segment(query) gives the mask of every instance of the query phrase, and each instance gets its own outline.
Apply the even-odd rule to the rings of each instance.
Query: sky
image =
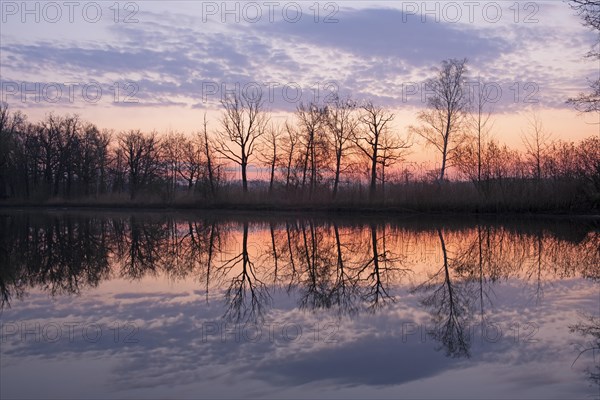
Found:
[[[221,98],[228,92],[260,90],[275,121],[287,119],[299,103],[328,99],[333,91],[362,100],[369,99],[397,114],[393,126],[402,136],[415,121],[416,114],[426,106],[422,85],[443,59],[467,57],[471,80],[478,78],[497,94],[490,108],[494,115],[493,137],[518,147],[531,110],[536,110],[554,139],[577,140],[599,133],[598,114],[580,115],[564,102],[587,88],[589,79],[598,79],[600,65],[584,58],[596,38],[564,1],[461,1],[456,2],[412,1],[286,1],[228,2],[174,1],[18,2],[0,1],[0,73],[2,101],[38,120],[48,112],[77,113],[103,128],[193,132],[201,127],[202,113],[207,112],[211,128],[218,128]]]

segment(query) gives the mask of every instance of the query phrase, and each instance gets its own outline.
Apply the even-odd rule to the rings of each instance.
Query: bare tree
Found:
[[[380,169],[379,180],[381,183],[382,196],[385,197],[386,169],[403,160],[407,153],[407,149],[411,147],[410,138],[403,140],[396,136],[392,136],[391,131],[385,129],[380,141],[379,161]]]
[[[544,130],[542,122],[538,113],[533,111],[531,115],[527,118],[528,126],[528,132],[522,132],[522,140],[534,171],[534,177],[539,181],[542,177],[542,167],[548,148],[548,146],[551,135]]]
[[[191,139],[180,133],[175,133],[166,137],[164,145],[166,160],[170,170],[170,183],[172,191],[176,190],[177,182],[180,178],[186,181],[188,192],[190,192],[201,175],[205,167],[204,148],[204,144],[200,141]]]
[[[204,156],[206,161],[206,167],[207,171],[210,190],[212,196],[215,196],[216,192],[215,172],[214,169],[215,165],[213,158],[214,145],[209,138],[208,133],[208,123],[206,113],[204,113],[203,118],[203,128],[202,132],[198,134],[199,138],[199,141],[204,152]]]
[[[247,175],[247,168],[249,160],[255,150],[256,140],[264,134],[268,120],[267,115],[264,110],[264,103],[261,93],[242,93],[229,96],[222,101],[222,104],[225,109],[221,120],[222,130],[218,131],[216,151],[225,158],[239,165],[241,169],[242,183],[244,193],[248,192]]]
[[[55,136],[56,142],[55,144],[58,151],[58,164],[55,171],[54,184],[54,195],[58,195],[62,184],[63,195],[67,197],[71,197],[76,167],[76,161],[79,151],[81,137],[82,137],[85,124],[77,114],[65,116],[56,120],[59,121],[58,130],[58,135]]]
[[[20,111],[11,112],[8,104],[4,102],[0,102],[0,135],[12,134],[16,133],[18,129],[22,128],[25,123],[27,118],[25,114]]]
[[[39,161],[42,165],[46,194],[51,195],[58,195],[60,185],[64,178],[65,160],[68,152],[67,147],[71,140],[67,138],[66,130],[72,133],[77,128],[76,120],[69,116],[63,117],[50,113],[38,124],[37,128],[38,132],[37,136],[40,146]],[[69,118],[69,123],[64,121]]]
[[[160,141],[155,133],[145,134],[138,130],[132,130],[125,133],[121,133],[118,138],[119,146],[123,153],[127,166],[129,177],[130,198],[134,199],[140,189],[152,181],[157,175],[160,166],[159,153]]]
[[[195,140],[186,139],[182,150],[183,162],[178,170],[179,175],[188,183],[188,191],[190,191],[201,176],[206,167],[206,165],[203,148],[202,149],[203,143]]]
[[[584,26],[592,28],[597,34],[596,44],[594,42],[593,49],[585,56],[594,60],[600,60],[600,0],[570,0],[569,5],[582,17]],[[580,112],[596,112],[600,113],[600,73],[594,79],[589,81],[589,85],[592,90],[590,93],[581,93],[576,97],[568,99],[568,103],[572,105]]]
[[[286,121],[284,130],[285,134],[282,139],[282,151],[283,153],[280,161],[284,164],[282,165],[285,175],[285,185],[286,191],[289,190],[290,183],[292,175],[297,148],[300,146],[300,136],[298,130],[292,125]]]
[[[259,147],[258,156],[259,160],[269,168],[269,194],[273,193],[273,190],[275,179],[276,166],[278,165],[280,156],[278,152],[280,140],[283,134],[283,130],[278,126],[272,123],[266,130],[266,133],[262,142]]]
[[[312,199],[317,183],[320,160],[326,157],[326,152],[327,148],[324,141],[325,139],[324,135],[319,135],[323,130],[325,126],[327,111],[326,107],[321,107],[313,102],[306,106],[302,103],[297,107],[296,114],[299,120],[305,149],[302,162],[303,164],[302,187],[304,188],[307,176],[307,172],[310,172],[309,183],[309,199]]]
[[[567,103],[573,105],[578,111],[586,113],[592,112],[596,112],[600,113],[600,79],[595,79],[597,80],[589,81],[589,85],[592,91],[589,93],[581,93],[576,97],[568,99]]]
[[[17,165],[14,159],[15,153],[15,148],[18,132],[22,130],[25,126],[26,120],[26,116],[19,111],[14,112],[10,112],[8,104],[4,102],[0,102],[0,199],[7,196],[8,192],[7,188],[9,180],[10,170]]]
[[[479,76],[470,94],[472,102],[472,108],[467,121],[471,132],[468,139],[468,143],[457,150],[456,163],[463,174],[475,184],[477,189],[482,190],[485,194],[489,182],[484,186],[481,181],[489,178],[489,173],[485,172],[489,161],[486,157],[488,150],[490,135],[494,122],[492,119],[492,112],[489,107],[489,92]]]
[[[428,109],[419,113],[418,119],[422,124],[418,127],[411,127],[411,131],[425,139],[427,145],[431,145],[439,151],[442,157],[439,177],[440,181],[444,180],[448,164],[453,161],[459,147],[465,139],[465,135],[460,133],[469,107],[469,97],[466,88],[467,60],[450,59],[443,61],[434,78],[427,80],[425,86],[427,91],[432,94],[427,99]]]
[[[186,139],[181,132],[169,132],[164,138],[162,147],[163,153],[163,160],[165,164],[169,193],[174,193],[177,187],[178,175],[178,171],[183,168],[182,166],[184,162],[183,157],[183,150]]]
[[[80,137],[77,151],[74,162],[76,166],[75,172],[80,181],[80,186],[83,186],[83,192],[87,197],[92,191],[94,185],[95,187],[96,195],[100,192],[104,190],[104,182],[107,163],[108,165],[108,147],[110,143],[110,135],[108,131],[100,132],[95,125],[88,123],[84,127]]]
[[[342,99],[336,94],[327,110],[327,124],[329,129],[330,137],[335,153],[335,160],[336,164],[333,191],[332,195],[335,200],[337,194],[340,178],[342,159],[350,146],[352,138],[358,125],[358,120],[354,115],[357,106],[356,102],[349,97]]]
[[[375,105],[369,101],[361,106],[361,112],[358,120],[363,124],[363,129],[357,129],[353,136],[353,140],[359,150],[369,159],[370,167],[370,186],[369,196],[372,201],[376,193],[377,177],[377,166],[380,160],[381,141],[382,137],[388,128],[388,124],[394,119],[394,114],[388,112],[384,109]]]
[[[493,126],[493,121],[491,121],[491,111],[486,108],[489,103],[489,93],[480,78],[478,78],[473,100],[474,110],[471,114],[470,123],[473,129],[476,147],[477,161],[477,182],[481,182],[482,168],[482,152],[491,130]]]
[[[600,0],[569,0],[569,5],[582,17],[584,21],[584,25],[600,31]]]
[[[70,115],[60,116],[50,113],[46,117],[39,125],[39,137],[45,152],[45,176],[49,193],[55,196],[59,195],[61,188],[64,196],[70,196],[75,173],[75,161],[78,152],[79,142],[83,130],[84,124],[78,115]]]

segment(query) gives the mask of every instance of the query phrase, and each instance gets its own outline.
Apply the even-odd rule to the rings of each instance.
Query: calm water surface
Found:
[[[594,220],[481,220],[464,218],[384,217],[335,218],[257,215],[38,212],[0,211],[0,397],[5,398],[436,398],[600,398],[600,232]]]

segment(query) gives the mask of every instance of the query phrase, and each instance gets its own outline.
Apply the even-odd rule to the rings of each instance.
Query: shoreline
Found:
[[[4,204],[0,203],[0,211],[64,211],[137,212],[163,213],[196,212],[202,213],[213,212],[220,214],[246,214],[267,213],[271,215],[287,215],[291,214],[348,217],[371,216],[388,216],[463,217],[504,217],[549,218],[563,218],[589,220],[600,220],[600,214],[592,211],[560,210],[544,210],[518,209],[492,211],[488,209],[474,209],[467,207],[424,209],[413,209],[399,206],[319,205],[250,204],[237,203],[219,204],[158,204],[154,203],[140,204],[115,203],[97,204],[72,203],[67,202],[55,202],[47,204],[22,204],[12,203]]]

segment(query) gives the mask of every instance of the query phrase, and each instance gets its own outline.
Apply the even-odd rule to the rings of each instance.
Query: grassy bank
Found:
[[[191,197],[183,197],[171,200],[149,197],[133,200],[126,198],[95,198],[67,199],[55,198],[42,201],[22,200],[15,199],[0,201],[0,208],[53,208],[98,209],[147,210],[163,211],[170,210],[211,210],[264,212],[262,211],[291,212],[347,213],[414,214],[430,213],[435,214],[508,214],[591,215],[600,216],[600,212],[596,209],[569,204],[561,205],[547,202],[533,203],[517,198],[510,203],[495,201],[472,202],[449,199],[442,201],[414,201],[392,202],[346,200],[326,201],[267,200],[253,198],[223,199],[199,199]]]

